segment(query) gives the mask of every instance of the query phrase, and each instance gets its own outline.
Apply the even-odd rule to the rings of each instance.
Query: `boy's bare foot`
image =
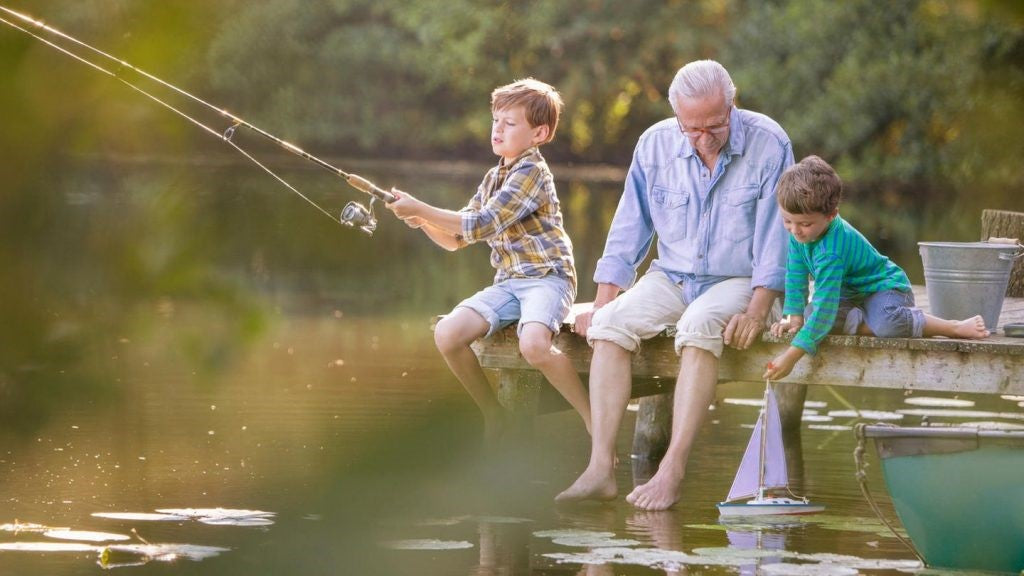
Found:
[[[682,480],[682,475],[674,477],[660,469],[649,481],[636,487],[626,498],[627,502],[642,510],[666,510],[675,504],[680,498],[680,492]]]
[[[618,492],[614,473],[614,469],[606,471],[601,471],[589,466],[580,477],[568,488],[555,497],[556,502],[574,502],[588,500],[606,501],[616,499]]]
[[[988,337],[991,333],[986,329],[983,317],[979,315],[961,321],[955,322],[954,333],[956,337],[967,339],[979,339]]]

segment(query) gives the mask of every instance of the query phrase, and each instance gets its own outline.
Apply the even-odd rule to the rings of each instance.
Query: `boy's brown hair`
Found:
[[[783,210],[792,214],[806,214],[819,213],[830,215],[835,213],[841,200],[843,187],[841,179],[832,167],[818,156],[810,155],[785,170],[779,180],[776,191],[777,202]]]
[[[491,96],[491,107],[492,111],[504,110],[516,106],[523,106],[526,118],[532,128],[543,125],[548,126],[549,130],[548,138],[542,143],[548,143],[554,138],[563,104],[561,97],[555,88],[543,82],[530,78],[526,78],[495,89]]]

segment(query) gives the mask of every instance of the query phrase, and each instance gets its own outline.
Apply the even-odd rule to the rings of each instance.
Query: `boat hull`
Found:
[[[800,514],[809,514],[823,511],[825,507],[809,502],[802,502],[795,500],[784,499],[758,500],[754,499],[746,502],[722,502],[717,505],[720,516],[724,517],[741,516],[789,515]],[[786,500],[781,502],[777,500]]]
[[[887,426],[866,426],[863,436],[873,438],[882,462],[883,475],[895,509],[912,542],[928,565],[935,567],[1021,573],[1024,566],[1024,432],[967,428],[899,428]]]

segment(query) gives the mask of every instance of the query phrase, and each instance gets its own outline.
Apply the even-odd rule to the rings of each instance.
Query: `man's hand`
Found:
[[[723,336],[724,343],[729,346],[738,350],[744,350],[750,347],[762,333],[766,327],[765,319],[759,315],[744,312],[733,316],[726,327]]]
[[[591,324],[593,315],[596,310],[591,309],[576,316],[573,323],[573,331],[580,336],[586,337],[588,331]]]

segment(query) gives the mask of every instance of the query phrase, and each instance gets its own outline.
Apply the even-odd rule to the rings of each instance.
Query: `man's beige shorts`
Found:
[[[677,326],[674,344],[677,355],[684,347],[691,346],[706,350],[720,358],[723,348],[723,332],[732,316],[745,311],[753,294],[750,277],[731,278],[715,284],[688,305],[684,304],[682,288],[661,271],[649,271],[630,289],[594,313],[587,335],[588,342],[592,345],[595,340],[610,341],[631,352],[637,351],[642,341],[655,336],[670,326]],[[773,306],[773,317],[778,315],[778,303]]]

